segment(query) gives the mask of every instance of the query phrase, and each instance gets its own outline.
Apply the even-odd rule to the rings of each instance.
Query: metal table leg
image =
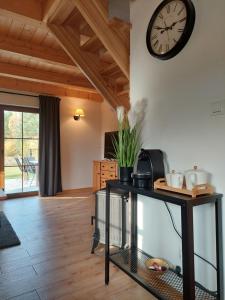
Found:
[[[133,193],[131,193],[131,263],[131,272],[136,273],[137,271],[137,194]]]
[[[121,247],[123,250],[126,244],[126,225],[127,221],[126,214],[126,204],[127,198],[123,196],[122,197],[122,240]]]
[[[108,286],[109,280],[109,264],[110,246],[110,226],[109,222],[110,216],[110,187],[107,183],[106,190],[106,197],[105,216],[105,220],[106,224],[105,229],[105,284],[107,284]]]
[[[223,255],[222,228],[222,203],[220,198],[217,198],[216,202],[215,203],[215,207],[216,227],[216,246],[217,266],[217,287],[218,295],[217,299],[219,300],[223,300],[224,298],[223,278]]]
[[[186,300],[195,300],[195,287],[194,264],[194,251],[193,228],[193,207],[192,205],[187,203],[186,205],[181,207],[182,232],[182,249],[183,271],[183,299]]]
[[[92,245],[91,253],[94,254],[94,251],[97,246],[98,246],[99,242],[100,235],[98,227],[98,196],[96,192],[95,197],[95,216],[93,216],[92,215],[91,220],[93,226],[93,222],[95,219],[95,229],[93,234],[93,238]]]

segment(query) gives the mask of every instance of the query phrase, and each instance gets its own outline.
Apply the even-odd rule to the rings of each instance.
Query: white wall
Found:
[[[80,99],[70,99],[62,99],[61,104],[61,142],[62,164],[62,173],[63,189],[70,189],[88,187],[92,187],[92,164],[93,160],[103,159],[104,141],[104,132],[116,130],[116,116],[115,112],[107,102],[98,103]],[[83,108],[86,116],[77,122],[73,120],[72,116],[76,108]]]
[[[62,166],[62,172],[63,190],[87,187],[92,187],[92,164],[93,160],[103,159],[104,135],[104,131],[111,131],[115,129],[115,112],[106,102],[98,103],[80,99],[66,99],[62,99],[61,104],[61,144]],[[83,108],[85,112],[85,117],[80,119],[79,121],[74,121],[73,116],[76,108]]]
[[[62,99],[61,104],[61,146],[62,168],[62,175],[63,189],[70,189],[88,187],[92,186],[92,161],[95,159],[101,159],[101,104],[98,103],[80,99],[70,99]],[[74,121],[73,116],[76,108],[83,108],[86,116],[78,121]]]
[[[170,168],[179,171],[184,171],[196,165],[210,172],[212,176],[212,183],[216,188],[217,192],[225,193],[224,179],[225,175],[225,116],[211,117],[210,112],[210,103],[216,101],[225,99],[225,20],[224,16],[225,6],[225,0],[214,1],[210,0],[193,0],[196,10],[196,24],[192,35],[186,47],[175,57],[167,61],[161,61],[154,58],[147,51],[145,40],[148,23],[155,9],[161,1],[157,0],[138,0],[131,3],[131,21],[132,25],[131,38],[131,98],[132,106],[138,99],[146,99],[148,103],[143,132],[143,140],[145,148],[159,148],[165,151]],[[139,240],[144,250],[156,256],[168,258],[172,263],[181,265],[181,243],[173,229],[167,212],[163,203],[139,197]],[[214,214],[212,204],[195,208],[194,214],[195,230],[195,250],[200,254],[215,264],[215,237]],[[215,272],[196,257],[196,279],[211,289],[216,290],[215,277]],[[180,228],[180,212],[177,207],[171,206],[173,211],[178,228]]]

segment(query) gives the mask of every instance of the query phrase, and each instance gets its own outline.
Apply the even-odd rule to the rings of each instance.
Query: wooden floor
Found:
[[[117,300],[134,300],[138,299],[145,300],[151,300],[155,298],[137,284],[121,271],[114,266],[111,266],[110,286],[104,286],[104,258],[102,253],[90,255],[91,244],[91,240],[93,228],[90,224],[90,218],[93,213],[93,198],[86,193],[73,198],[57,198],[39,199],[38,197],[0,201],[0,207],[5,213],[22,242],[20,246],[10,248],[0,251],[0,299],[30,300],[45,299],[80,300],[98,299]]]

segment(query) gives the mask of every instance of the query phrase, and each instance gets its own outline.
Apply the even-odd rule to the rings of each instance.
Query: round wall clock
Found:
[[[188,41],[190,37],[194,27],[195,19],[195,9],[193,4],[191,0],[164,0],[157,8],[154,13],[149,23],[147,31],[146,39],[147,47],[151,55],[157,58],[164,60],[170,59],[179,53],[184,47]]]

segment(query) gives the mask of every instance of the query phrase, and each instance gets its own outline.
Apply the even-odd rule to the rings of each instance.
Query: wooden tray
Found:
[[[201,195],[212,194],[214,193],[214,190],[212,186],[208,184],[206,184],[196,185],[192,190],[187,190],[187,189],[183,187],[182,189],[176,188],[171,187],[167,185],[166,180],[165,178],[160,178],[154,182],[154,189],[164,190],[187,195],[192,196],[190,197],[194,198]]]

